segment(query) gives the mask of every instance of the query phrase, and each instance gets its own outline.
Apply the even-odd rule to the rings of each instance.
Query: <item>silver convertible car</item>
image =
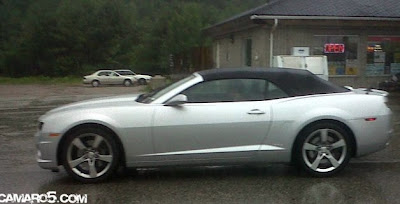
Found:
[[[111,176],[119,166],[141,168],[174,165],[225,165],[250,163],[293,162],[310,174],[317,176],[328,176],[336,173],[343,169],[352,157],[359,157],[385,148],[391,134],[391,110],[385,105],[387,93],[379,90],[357,89],[353,90],[337,86],[304,70],[269,68],[233,68],[231,69],[215,69],[197,72],[165,88],[147,94],[137,95],[128,95],[90,100],[66,105],[49,111],[39,119],[39,129],[36,135],[37,149],[37,161],[42,168],[56,170],[61,164],[74,179],[85,182],[94,182],[103,180]]]

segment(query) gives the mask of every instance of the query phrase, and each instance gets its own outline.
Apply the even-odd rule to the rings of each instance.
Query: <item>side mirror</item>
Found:
[[[187,103],[188,100],[186,95],[180,94],[177,95],[165,103],[165,106],[179,106],[179,105]]]

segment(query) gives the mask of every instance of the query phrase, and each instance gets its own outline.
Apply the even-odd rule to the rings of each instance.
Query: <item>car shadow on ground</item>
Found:
[[[96,184],[82,184],[70,179],[63,170],[58,174],[59,178],[41,186],[39,192],[43,193],[56,190],[58,194],[64,193],[69,194],[87,194],[90,203],[111,203],[115,202],[138,203],[189,203],[244,203],[321,203],[385,203],[386,199],[379,185],[369,178],[365,172],[373,172],[381,169],[375,165],[352,164],[334,177],[324,178],[315,178],[299,172],[296,167],[275,164],[264,166],[245,166],[211,167],[171,168],[149,169],[136,171],[132,170],[121,171],[111,180]]]

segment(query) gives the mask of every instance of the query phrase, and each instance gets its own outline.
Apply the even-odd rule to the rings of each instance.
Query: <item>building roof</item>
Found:
[[[271,0],[270,2],[225,20],[211,27],[217,26],[243,17],[250,17],[254,15],[258,15],[280,17],[297,17],[301,16],[306,17],[315,17],[312,19],[318,19],[324,17],[336,17],[339,19],[353,18],[355,17],[372,18],[371,20],[383,18],[388,19],[392,18],[395,20],[400,20],[400,0],[323,0]]]
[[[325,16],[348,17],[395,17],[400,18],[400,0],[334,0],[336,1],[328,0],[274,0],[269,3],[253,11],[252,14],[273,15],[296,16]]]
[[[299,96],[317,94],[335,93],[348,92],[349,90],[322,79],[317,76],[306,70],[295,69],[281,68],[219,68],[217,69],[213,69],[201,71],[198,72],[203,78],[206,81],[210,81],[220,79],[241,79],[245,78],[252,79],[264,79],[275,84],[288,94],[290,96]]]

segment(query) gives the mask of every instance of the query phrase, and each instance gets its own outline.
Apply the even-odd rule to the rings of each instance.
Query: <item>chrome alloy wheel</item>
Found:
[[[67,161],[72,171],[77,175],[84,178],[97,178],[101,176],[107,172],[110,168],[113,160],[113,155],[111,146],[109,142],[103,137],[97,134],[91,133],[85,133],[73,139],[68,147],[67,154]]]
[[[347,147],[345,139],[343,135],[337,131],[332,129],[318,129],[308,135],[303,144],[302,149],[302,156],[305,163],[309,168],[316,172],[325,173],[330,172],[338,168],[342,165],[346,158],[347,154]]]

